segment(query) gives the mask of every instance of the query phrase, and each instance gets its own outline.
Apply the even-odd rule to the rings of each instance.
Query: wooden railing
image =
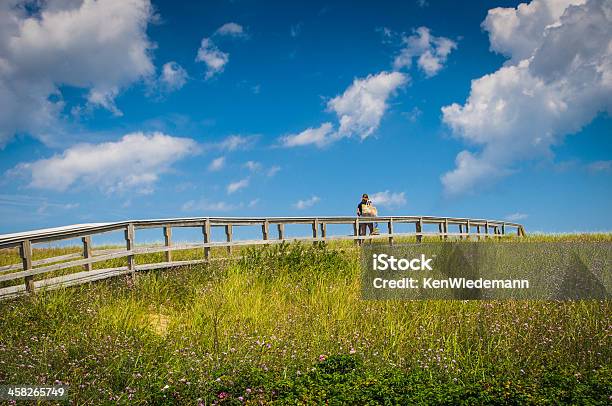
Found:
[[[20,264],[0,266],[0,283],[23,278],[24,283],[0,288],[0,299],[34,292],[38,289],[50,289],[84,283],[124,274],[134,276],[136,271],[172,267],[211,261],[211,247],[225,247],[230,255],[233,247],[249,245],[280,243],[286,241],[306,241],[353,240],[358,243],[365,239],[388,239],[389,244],[393,244],[395,237],[415,237],[417,242],[421,242],[424,236],[436,236],[442,239],[452,238],[467,239],[493,238],[511,234],[522,236],[526,235],[523,226],[517,223],[493,220],[424,216],[388,216],[384,217],[273,217],[248,218],[230,217],[211,217],[141,220],[72,226],[5,235],[0,235],[0,249],[18,247],[21,260]],[[83,248],[82,253],[74,253],[37,260],[32,260],[32,244],[56,242],[80,237]],[[125,249],[93,250],[91,236],[118,231],[124,232]],[[158,228],[163,231],[164,246],[135,246],[136,230]],[[202,242],[172,244],[172,228],[201,228]],[[261,227],[261,239],[237,240],[233,238],[234,227]],[[284,228],[287,224],[311,225],[312,235],[287,238]],[[179,261],[173,260],[172,252],[195,248],[203,249],[201,259]],[[359,235],[360,224],[374,222],[386,227],[386,232],[375,235]],[[164,252],[164,261],[158,263],[136,264],[135,255]],[[33,276],[81,266],[85,269],[80,272],[35,281]],[[127,258],[124,266],[93,270],[93,264],[119,258]],[[352,233],[348,235],[328,235],[327,225],[352,225]],[[225,230],[225,241],[212,241],[212,230],[215,226]],[[394,226],[407,223],[414,225],[414,232],[397,232]],[[424,231],[424,225],[436,225],[433,232]],[[275,239],[270,234],[270,229],[275,226],[278,231]]]

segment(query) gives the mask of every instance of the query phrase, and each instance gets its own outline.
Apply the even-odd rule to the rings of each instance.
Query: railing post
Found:
[[[132,223],[129,223],[126,228],[125,232],[126,248],[127,251],[132,251],[134,248],[134,227]],[[134,278],[135,276],[135,258],[134,254],[129,254],[127,257],[127,267],[131,277]]]
[[[20,245],[20,255],[22,260],[23,270],[27,271],[32,269],[32,253],[31,242],[28,240],[24,240]],[[34,287],[33,276],[26,276],[24,279],[26,291],[30,293],[33,293],[35,289]]]
[[[466,223],[466,239],[469,240],[470,238],[470,233],[471,223],[469,219],[468,219]]]
[[[505,223],[502,223],[501,228],[501,234],[504,235],[506,234],[505,225]]]
[[[84,236],[86,237],[82,237],[83,251],[83,256],[86,260],[87,259],[92,257],[91,236]],[[91,263],[83,265],[84,270],[87,271],[92,271],[93,267]]]
[[[448,226],[449,226],[448,222],[448,218],[445,218],[444,221],[444,240],[447,240],[448,238]]]
[[[316,218],[313,220],[312,227],[313,245],[316,245],[317,241],[318,231],[319,226],[318,219]]]
[[[225,227],[226,240],[228,243],[227,249],[227,253],[231,255],[232,251],[232,246],[230,245],[232,241],[232,237],[233,229],[232,224],[226,224]]]
[[[210,219],[205,219],[203,227],[202,225],[203,243],[207,244],[211,242],[211,230]],[[204,248],[204,257],[206,260],[210,260],[211,256],[211,248],[207,246],[205,247]]]
[[[326,223],[322,222],[321,224],[320,222],[321,236],[324,239],[326,239]]]
[[[464,238],[463,233],[463,228],[462,224],[460,224],[458,225],[459,229],[459,235],[460,233],[459,238],[460,240]]]
[[[476,228],[477,232],[478,236],[477,234],[477,239],[478,241],[481,240],[481,235],[480,237],[481,231],[480,225],[477,225]]]
[[[393,246],[394,244],[394,236],[393,238],[394,232],[393,221],[391,218],[388,222],[388,232],[389,236],[388,241],[389,241],[389,245]]]
[[[165,258],[166,262],[172,262],[172,253],[170,248],[172,245],[172,228],[168,226],[164,226],[163,228],[164,240],[164,244],[167,249],[168,247],[168,249],[165,253]]]
[[[438,229],[439,239],[442,240],[443,238],[443,223],[438,223]]]
[[[423,223],[422,218],[418,218],[420,219],[415,223],[416,233],[416,242],[420,243],[421,241],[422,243],[422,229]]]
[[[266,219],[262,225],[262,234],[263,240],[268,240],[269,236],[269,223]]]
[[[278,238],[279,240],[283,240],[284,238],[284,223],[279,223],[278,225],[277,223],[278,234]]]
[[[361,240],[357,237],[359,237],[359,218],[357,218],[354,220],[353,227],[354,229],[355,243],[359,245],[361,244]]]
[[[489,226],[488,221],[485,221],[485,238],[488,237],[489,231]]]

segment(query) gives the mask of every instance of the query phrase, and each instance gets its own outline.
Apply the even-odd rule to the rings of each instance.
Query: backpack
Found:
[[[362,205],[362,210],[361,208],[362,216],[372,217],[376,217],[377,215],[377,210],[376,208],[370,200],[369,199],[366,203]]]

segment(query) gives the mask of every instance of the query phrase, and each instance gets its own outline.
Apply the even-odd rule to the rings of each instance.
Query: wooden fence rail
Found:
[[[206,217],[144,220],[78,225],[12,234],[0,235],[0,249],[18,248],[22,263],[0,266],[0,283],[23,278],[24,283],[0,288],[0,299],[12,297],[42,289],[50,289],[84,283],[124,274],[128,274],[133,277],[137,271],[172,267],[211,261],[211,247],[225,247],[230,255],[233,247],[298,241],[313,242],[337,240],[353,240],[359,244],[365,239],[387,239],[392,246],[395,237],[411,236],[420,242],[424,236],[435,236],[441,239],[456,238],[465,239],[498,238],[505,235],[513,234],[520,237],[526,235],[522,224],[494,220],[425,216],[387,216],[383,217],[265,217],[252,218],[232,217]],[[82,253],[74,253],[36,260],[32,260],[32,245],[66,240],[80,238],[83,246]],[[124,233],[125,249],[93,250],[91,236],[120,231]],[[136,246],[136,230],[158,228],[162,230],[164,246]],[[202,242],[174,244],[172,240],[172,228],[200,228],[202,233]],[[235,227],[261,227],[261,239],[235,240],[232,235]],[[173,252],[196,248],[204,250],[201,260],[173,261]],[[312,235],[287,238],[285,226],[291,224],[311,225]],[[386,227],[386,232],[375,235],[360,235],[360,224],[374,222]],[[136,254],[164,253],[164,262],[137,265]],[[75,267],[83,267],[83,271],[35,281],[33,276]],[[125,266],[93,270],[93,264],[118,258],[126,258]],[[329,235],[328,225],[352,225],[352,233],[348,235]],[[222,228],[225,233],[225,241],[212,241],[212,228]],[[397,232],[399,224],[414,225],[414,232]],[[276,225],[277,237],[271,236],[270,229]],[[427,224],[435,226],[433,231],[424,231]]]

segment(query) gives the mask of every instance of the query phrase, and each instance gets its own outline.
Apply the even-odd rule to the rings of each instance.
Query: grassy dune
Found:
[[[351,243],[337,243],[331,249],[326,245],[294,244],[241,250],[238,260],[138,274],[135,282],[122,278],[0,302],[0,383],[43,384],[68,383],[71,400],[80,404],[149,403],[230,404],[285,403],[458,404],[574,403],[609,404],[611,393],[612,303],[608,301],[551,302],[531,301],[362,301],[358,250]],[[572,238],[610,240],[609,235]]]

